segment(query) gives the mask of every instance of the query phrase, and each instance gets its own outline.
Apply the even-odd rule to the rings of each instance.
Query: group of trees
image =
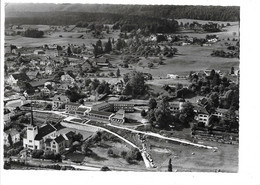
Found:
[[[137,97],[139,95],[143,95],[147,92],[147,88],[145,84],[145,77],[143,73],[141,72],[133,71],[130,73],[128,73],[123,76],[123,79],[126,85],[123,94],[126,95],[132,95],[133,97]]]
[[[95,58],[96,58],[100,55],[106,53],[110,53],[112,50],[112,43],[110,38],[107,40],[109,41],[104,44],[104,48],[103,50],[103,45],[101,40],[99,40],[95,43],[97,44],[92,44],[93,48],[94,46],[93,53]]]
[[[185,127],[189,127],[189,123],[193,121],[195,115],[194,112],[194,108],[192,104],[188,102],[183,104],[181,109],[180,112],[173,115],[170,110],[169,99],[169,97],[165,96],[163,96],[161,100],[157,103],[156,99],[152,98],[149,101],[148,105],[149,107],[148,112],[142,111],[141,114],[142,116],[147,118],[153,127],[158,127],[161,129],[167,129],[170,125],[174,125],[181,124],[181,126]]]
[[[42,38],[44,34],[44,32],[43,31],[39,31],[36,29],[27,29],[23,34],[24,37],[41,38]]]
[[[239,52],[238,50],[225,52],[226,51],[220,50],[213,50],[213,53],[212,51],[211,56],[219,57],[230,58],[239,58]]]

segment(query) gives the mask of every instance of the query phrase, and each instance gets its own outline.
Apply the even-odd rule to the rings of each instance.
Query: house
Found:
[[[29,71],[25,74],[30,78],[28,79],[33,80],[40,77],[40,74],[38,70],[36,71]]]
[[[56,153],[63,153],[65,151],[66,145],[66,138],[62,135],[61,135],[57,136],[57,137],[53,139],[51,138],[47,138],[44,143],[45,147],[44,145],[46,151],[50,150],[51,151],[55,152]]]
[[[8,77],[7,82],[7,84],[12,85],[10,86],[17,85],[18,82],[26,82],[30,81],[30,78],[24,73],[16,73],[12,74]]]
[[[223,117],[228,111],[228,109],[217,108],[215,112],[211,114],[218,117],[219,118]]]
[[[38,126],[33,126],[31,125],[27,127],[26,134],[27,132],[26,138],[23,139],[23,144],[24,148],[27,148],[32,150],[43,149],[45,148],[44,143],[48,138],[52,139],[56,138],[56,133],[57,129],[50,124],[46,124],[46,125],[40,128],[36,127]]]
[[[11,111],[9,109],[5,108],[4,109],[4,124],[7,123],[9,123],[11,120]]]
[[[100,58],[95,58],[94,60],[94,64],[98,67],[106,68],[110,68],[112,66],[107,58],[102,57]]]
[[[120,81],[115,84],[116,90],[118,92],[122,92],[124,89],[124,84],[122,80]]]
[[[42,55],[46,53],[42,50],[35,50],[34,53],[36,55]]]
[[[61,78],[61,82],[71,84],[75,82],[75,79],[68,74],[64,74],[66,75],[62,75]]]
[[[51,94],[51,88],[49,86],[45,86],[41,89],[41,93],[44,95],[48,95],[47,96]]]
[[[106,121],[110,121],[112,116],[114,116],[114,115],[113,113],[101,111],[92,110],[87,113],[86,114],[87,117],[91,119],[94,119]]]
[[[118,124],[123,124],[125,121],[125,111],[121,109],[120,111],[119,109],[119,111],[115,113],[115,115],[111,117],[111,123]]]
[[[39,65],[40,62],[36,60],[31,60],[30,63],[35,66]]]
[[[52,110],[58,110],[64,103],[64,105],[68,103],[69,102],[70,102],[69,98],[67,96],[63,95],[56,95],[53,97],[52,106]]]
[[[13,129],[8,129],[10,130],[4,131],[4,145],[9,146],[10,146],[9,139],[8,140],[9,134],[12,140],[13,144],[19,142],[20,140],[20,134],[17,130]]]
[[[174,79],[178,79],[180,77],[177,75],[171,74],[167,74],[167,78]]]
[[[57,89],[58,93],[65,93],[66,90],[70,90],[69,89],[70,86],[67,84],[61,84],[60,87],[59,85]]]
[[[81,104],[70,102],[66,104],[65,107],[65,111],[68,113],[76,114],[76,112],[78,108],[80,105]]]
[[[194,112],[196,113],[195,120],[198,120],[196,121],[201,122],[205,124],[206,127],[209,123],[210,114],[209,114],[205,108],[203,107],[197,106],[199,107],[194,107]]]
[[[48,65],[45,69],[45,74],[48,75],[52,75],[53,71],[53,67],[49,66]]]

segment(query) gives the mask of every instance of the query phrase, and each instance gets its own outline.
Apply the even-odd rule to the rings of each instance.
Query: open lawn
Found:
[[[148,151],[151,155],[155,163],[158,167],[158,171],[167,171],[168,164],[170,157],[172,160],[173,170],[184,171],[207,172],[211,172],[215,171],[219,169],[223,172],[238,172],[238,145],[231,145],[221,144],[213,142],[207,144],[218,147],[218,151],[217,149],[215,153],[214,150],[195,147],[188,145],[184,145],[164,142],[149,138],[149,140],[147,139],[148,146],[150,146]]]

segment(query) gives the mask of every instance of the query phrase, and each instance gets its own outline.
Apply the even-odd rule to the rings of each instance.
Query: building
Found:
[[[70,102],[70,100],[67,96],[63,95],[55,95],[52,100],[52,110],[56,110],[60,109],[63,104],[65,105],[66,104],[69,102]]]
[[[101,111],[111,111],[112,109],[112,105],[111,104],[107,102],[103,102],[103,103],[96,104],[92,106],[93,111],[94,110]]]
[[[78,108],[80,105],[81,104],[70,102],[65,105],[65,110],[67,113],[76,114],[76,112]]]
[[[86,106],[80,105],[77,110],[76,113],[77,115],[84,116],[86,115],[86,113],[90,112],[92,107],[90,106]]]
[[[30,78],[28,79],[33,80],[40,77],[40,75],[39,71],[29,71],[25,74]]]
[[[123,110],[119,110],[114,116],[112,116],[110,121],[112,122],[110,123],[119,124],[123,124],[125,121],[125,111]]]
[[[56,138],[56,133],[57,129],[50,124],[48,124],[44,126],[40,128],[39,128],[36,126],[32,126],[32,125],[27,127],[27,134],[26,138],[23,139],[23,144],[24,148],[27,148],[32,150],[43,149],[44,149],[44,143],[48,138],[52,139]]]
[[[178,75],[172,74],[167,74],[167,78],[174,79],[178,79],[180,77]]]
[[[46,53],[42,50],[35,50],[34,53],[36,55],[42,55]]]
[[[20,134],[17,130],[13,129],[8,129],[10,130],[4,131],[4,145],[9,146],[10,146],[9,140],[8,138],[10,134],[11,139],[13,143],[13,144],[19,142],[20,140]]]
[[[69,89],[70,86],[67,84],[63,84],[59,85],[57,89],[58,93],[65,93],[66,90],[70,90]]]
[[[48,65],[45,69],[45,74],[48,75],[52,75],[53,71],[53,67],[49,66]]]
[[[111,103],[113,107],[113,111],[117,112],[118,111],[121,109],[126,111],[124,112],[134,112],[134,104],[133,102],[123,101],[116,101],[114,102],[110,102],[110,105]]]
[[[44,143],[44,147],[46,151],[52,151],[56,153],[63,153],[65,151],[66,145],[66,138],[62,135],[57,136],[55,139],[50,138],[47,138]]]
[[[11,120],[11,111],[9,109],[5,108],[4,109],[4,124],[7,123],[9,123]]]
[[[7,84],[11,85],[12,86],[16,86],[18,82],[26,82],[30,81],[30,78],[24,73],[14,73],[16,74],[11,74],[7,80]]]
[[[114,116],[114,114],[109,112],[105,112],[101,111],[91,110],[90,112],[86,113],[86,116],[91,119],[95,119],[105,121],[110,121],[112,116]]]
[[[215,112],[211,114],[218,117],[219,118],[223,117],[228,111],[228,109],[225,109],[217,108]]]
[[[196,112],[195,120],[198,120],[196,121],[201,122],[205,124],[205,126],[208,126],[209,122],[210,115],[204,107],[195,107],[194,110],[195,114]]]
[[[46,86],[42,88],[41,91],[42,94],[48,96],[51,94],[51,89],[48,87]]]
[[[71,84],[75,82],[75,79],[68,74],[63,75],[61,76],[61,80],[64,84],[65,83]]]

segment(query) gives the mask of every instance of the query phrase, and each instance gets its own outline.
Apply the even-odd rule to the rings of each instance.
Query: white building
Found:
[[[171,74],[167,74],[167,78],[174,79],[178,79],[180,77],[177,75]]]

